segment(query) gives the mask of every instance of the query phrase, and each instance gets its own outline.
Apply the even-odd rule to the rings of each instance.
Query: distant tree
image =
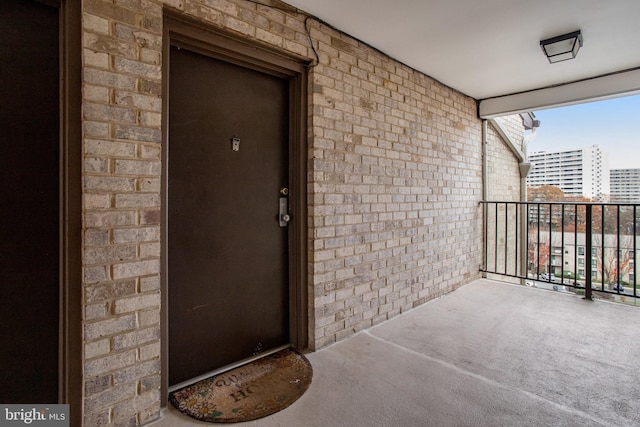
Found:
[[[640,232],[640,210],[637,206],[631,205],[625,206],[621,205],[619,209],[619,220],[620,228],[619,230],[620,234],[628,235],[632,235]],[[634,220],[635,222],[635,228],[634,225]]]
[[[581,196],[569,196],[565,197],[565,202],[576,205],[568,205],[565,207],[564,218],[564,232],[573,232],[584,233],[586,230],[586,209],[584,204],[591,203],[591,199]]]
[[[631,272],[631,262],[633,259],[633,249],[632,251],[633,240],[633,236],[620,236],[619,244],[617,235],[611,236],[605,240],[606,244],[602,245],[602,239],[600,235],[593,235],[594,243],[593,245],[594,253],[593,257],[596,261],[596,267],[599,275],[604,272],[604,279],[603,283],[607,283],[610,289],[612,284],[620,282],[621,278]]]
[[[565,200],[565,196],[563,191],[559,187],[548,185],[544,185],[537,187],[531,187],[527,188],[527,200],[531,202],[559,202]]]
[[[547,272],[547,266],[549,265],[551,248],[548,240],[548,232],[539,232],[538,227],[529,228],[528,237],[528,271],[535,276]]]
[[[600,233],[611,234],[632,235],[634,232],[634,208],[636,217],[635,219],[636,223],[635,232],[640,231],[640,211],[633,206],[615,205],[596,205],[592,206],[592,228],[594,233]]]
[[[582,196],[566,196],[564,200],[570,203],[588,203],[592,202],[592,199]]]
[[[549,204],[566,201],[563,191],[558,187],[549,185],[544,185],[539,187],[531,187],[527,189],[527,193],[528,201],[535,204],[529,206],[529,220],[535,222],[539,221],[542,228],[549,227],[559,231],[564,217],[564,224],[566,225],[570,222],[575,222],[575,220],[571,221],[571,217],[563,216],[563,207],[558,205],[553,205]]]

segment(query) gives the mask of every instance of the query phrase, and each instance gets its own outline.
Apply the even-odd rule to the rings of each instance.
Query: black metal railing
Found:
[[[640,204],[582,203],[556,202],[515,202],[483,201],[482,205],[484,220],[484,261],[481,268],[483,272],[523,279],[530,285],[548,284],[555,288],[566,287],[591,299],[594,295],[607,297],[616,296],[622,301],[640,297],[640,291],[637,281],[637,262],[639,246],[640,218]]]

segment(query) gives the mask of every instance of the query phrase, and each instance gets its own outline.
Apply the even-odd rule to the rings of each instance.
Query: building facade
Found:
[[[610,173],[610,180],[611,190],[610,201],[616,203],[624,203],[629,202],[636,203],[640,202],[640,169],[612,169]]]
[[[606,290],[611,290],[613,284],[620,282],[626,286],[634,286],[637,272],[635,262],[638,257],[638,238],[635,243],[633,235],[625,234],[615,235],[594,233],[591,254],[586,252],[586,237],[584,233],[560,232],[552,232],[550,245],[549,241],[549,234],[541,233],[540,245],[549,248],[547,253],[542,256],[539,268],[535,265],[531,265],[529,269],[529,277],[536,278],[536,270],[540,273],[551,273],[555,275],[558,282],[563,278],[568,283],[576,282],[583,285],[587,268],[591,270],[591,276],[594,290],[604,285]],[[530,250],[534,259],[537,246],[535,239],[530,236]]]
[[[550,185],[558,187],[564,192],[565,196],[585,197],[595,201],[607,201],[610,193],[610,182],[608,153],[601,150],[598,146],[594,146],[548,152],[544,151],[530,153],[529,158],[532,168],[527,178],[527,184],[530,188],[545,185]]]

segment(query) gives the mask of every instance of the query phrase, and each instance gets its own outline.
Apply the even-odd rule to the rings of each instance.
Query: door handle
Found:
[[[285,187],[280,190],[280,194],[282,195],[279,199],[279,216],[278,214],[279,222],[279,227],[287,227],[288,223],[291,219],[288,210],[288,197],[289,192],[288,188]]]

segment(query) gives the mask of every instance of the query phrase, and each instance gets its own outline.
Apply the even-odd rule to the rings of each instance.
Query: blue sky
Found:
[[[529,152],[561,150],[593,145],[597,145],[603,150],[608,152],[610,168],[640,168],[640,95],[619,98],[547,110],[535,111],[536,118],[541,121],[541,126],[537,131],[536,138],[529,144]]]

